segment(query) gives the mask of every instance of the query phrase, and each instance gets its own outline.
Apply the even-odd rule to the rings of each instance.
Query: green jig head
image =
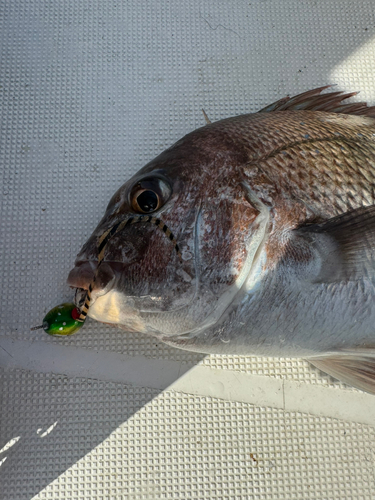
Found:
[[[84,322],[78,320],[80,315],[80,311],[74,303],[63,303],[50,310],[43,319],[43,328],[46,333],[50,335],[72,335],[83,326]]]

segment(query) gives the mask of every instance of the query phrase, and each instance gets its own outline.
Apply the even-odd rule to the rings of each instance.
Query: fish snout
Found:
[[[88,290],[90,283],[92,283],[95,275],[95,281],[93,284],[93,290],[96,295],[102,295],[108,292],[113,287],[116,277],[115,271],[110,263],[104,262],[100,265],[96,275],[97,267],[97,261],[78,261],[75,266],[70,272],[67,279],[67,283],[70,287],[80,289],[84,291]]]
[[[67,283],[70,287],[75,288],[79,288],[87,290],[90,284],[93,279],[97,265],[97,262],[89,261],[79,261],[81,262],[76,262],[75,267],[70,271],[67,279]]]

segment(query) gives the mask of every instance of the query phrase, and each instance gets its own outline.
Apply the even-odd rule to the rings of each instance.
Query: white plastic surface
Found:
[[[65,280],[76,254],[101,217],[112,193],[133,173],[184,134],[204,124],[203,107],[211,120],[257,110],[281,97],[329,83],[337,83],[340,89],[362,91],[356,99],[375,104],[375,13],[372,2],[287,0],[283,1],[161,0],[146,2],[67,0],[63,2],[5,0],[0,4],[1,194],[0,244],[2,297],[0,331],[1,400],[0,431],[0,500],[20,500],[32,498],[201,499],[372,499],[374,488],[374,398],[332,380],[301,360],[281,360],[234,356],[204,356],[172,349],[144,336],[130,334],[90,321],[72,338],[56,339],[29,330],[56,304],[73,299]]]

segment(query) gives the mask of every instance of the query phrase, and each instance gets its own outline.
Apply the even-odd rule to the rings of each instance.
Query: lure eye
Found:
[[[130,193],[130,200],[133,210],[138,213],[150,213],[156,211],[164,205],[170,196],[171,192],[170,186],[163,180],[159,178],[146,178],[139,181],[133,187]]]

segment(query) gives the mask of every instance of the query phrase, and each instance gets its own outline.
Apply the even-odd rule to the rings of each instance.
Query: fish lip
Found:
[[[86,260],[88,261],[78,261],[75,266],[70,272],[67,279],[67,284],[72,288],[76,288],[75,297],[75,301],[77,305],[83,301],[82,295],[84,297],[91,284],[93,285],[93,293],[92,295],[97,297],[105,294],[112,290],[118,277],[118,271],[115,266],[116,263],[104,262],[100,265],[98,274],[96,274],[98,268],[97,261]],[[95,277],[95,283],[93,281]]]
[[[67,280],[67,284],[72,288],[80,289],[84,290],[88,290],[89,286],[93,279],[97,266],[97,262],[89,260],[81,260],[76,262],[74,268],[70,270]]]
[[[76,288],[75,291],[74,298],[73,300],[76,306],[80,309],[83,307],[85,301],[86,295],[87,290],[82,288]]]

